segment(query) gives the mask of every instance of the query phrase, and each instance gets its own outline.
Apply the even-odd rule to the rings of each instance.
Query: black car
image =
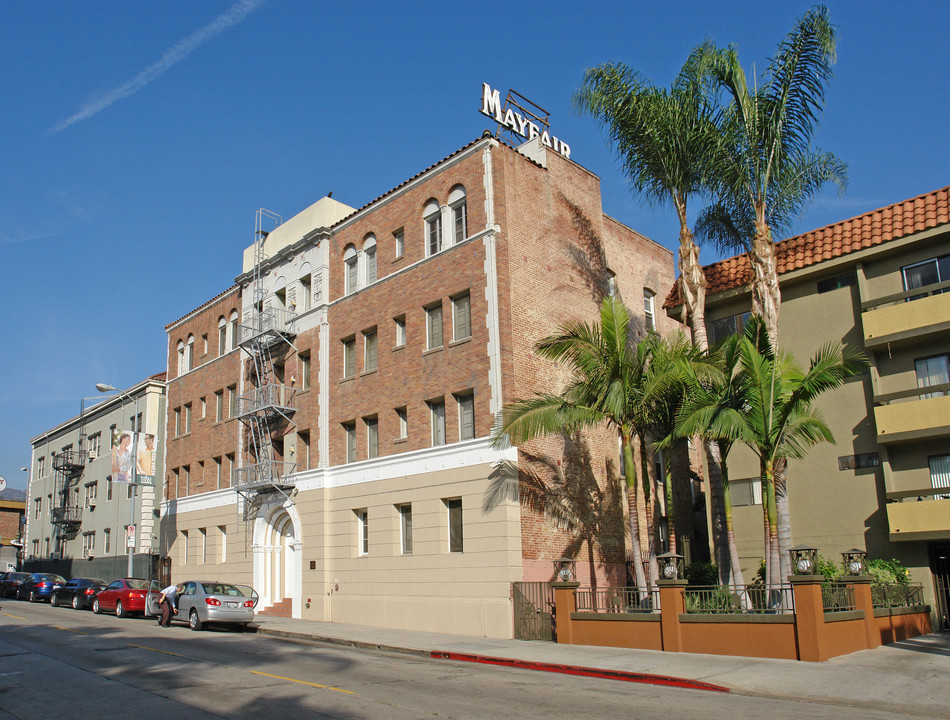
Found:
[[[31,602],[38,602],[44,600],[49,600],[53,592],[66,584],[66,579],[59,575],[51,573],[33,573],[19,584],[16,593],[16,599],[27,599]]]
[[[0,596],[5,597],[16,597],[19,585],[30,577],[30,573],[20,572],[9,572],[0,583]]]
[[[96,594],[109,583],[97,578],[73,577],[63,586],[53,591],[50,600],[52,606],[69,605],[74,609],[90,609]]]

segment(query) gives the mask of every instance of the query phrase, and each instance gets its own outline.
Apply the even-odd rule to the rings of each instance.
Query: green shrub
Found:
[[[689,586],[717,586],[719,583],[719,576],[717,566],[711,563],[699,561],[695,561],[686,567],[685,572],[685,576]]]
[[[868,561],[867,565],[868,573],[873,579],[874,583],[885,584],[894,584],[907,585],[910,580],[910,573],[899,560],[895,559],[888,560],[881,558],[875,558]]]

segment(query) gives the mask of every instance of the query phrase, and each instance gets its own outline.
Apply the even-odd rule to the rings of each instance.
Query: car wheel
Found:
[[[29,596],[29,601],[33,603],[37,602],[38,601],[38,597],[35,590],[31,590]]]
[[[102,609],[98,598],[96,598],[93,603],[93,608],[92,606],[93,613],[98,614],[102,613]]]
[[[72,599],[72,604],[71,602],[72,607],[74,610],[78,610],[80,606],[79,605],[79,597],[75,595],[74,595]]]
[[[54,606],[58,606],[58,596],[55,592],[51,594],[50,599],[50,605],[56,607]]]
[[[202,630],[203,624],[198,615],[197,610],[192,609],[189,616],[189,626],[193,631],[197,631]]]
[[[128,617],[128,614],[123,606],[121,601],[117,601],[116,608],[116,617],[120,618],[124,618]]]

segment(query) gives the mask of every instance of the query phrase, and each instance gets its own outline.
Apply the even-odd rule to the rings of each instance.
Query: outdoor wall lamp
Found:
[[[554,570],[556,580],[560,582],[571,582],[576,581],[576,563],[572,558],[563,557],[554,561]]]
[[[660,566],[660,572],[663,578],[667,580],[675,580],[683,577],[683,556],[672,552],[668,552],[657,556]]]
[[[789,550],[793,572],[798,575],[811,575],[815,573],[816,566],[817,548],[812,547],[805,545],[799,545]]]
[[[855,548],[842,553],[843,561],[848,574],[854,576],[864,574],[866,566],[866,560],[867,554],[865,551]]]

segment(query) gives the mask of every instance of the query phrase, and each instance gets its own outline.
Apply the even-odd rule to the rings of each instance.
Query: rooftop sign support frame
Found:
[[[551,149],[569,160],[571,150],[569,145],[550,133],[550,113],[543,108],[512,89],[508,90],[503,106],[499,92],[491,88],[487,83],[483,83],[481,113],[492,118],[498,123],[495,134],[496,138],[504,134],[507,140],[514,146],[520,145],[523,141],[538,138],[541,145]]]

